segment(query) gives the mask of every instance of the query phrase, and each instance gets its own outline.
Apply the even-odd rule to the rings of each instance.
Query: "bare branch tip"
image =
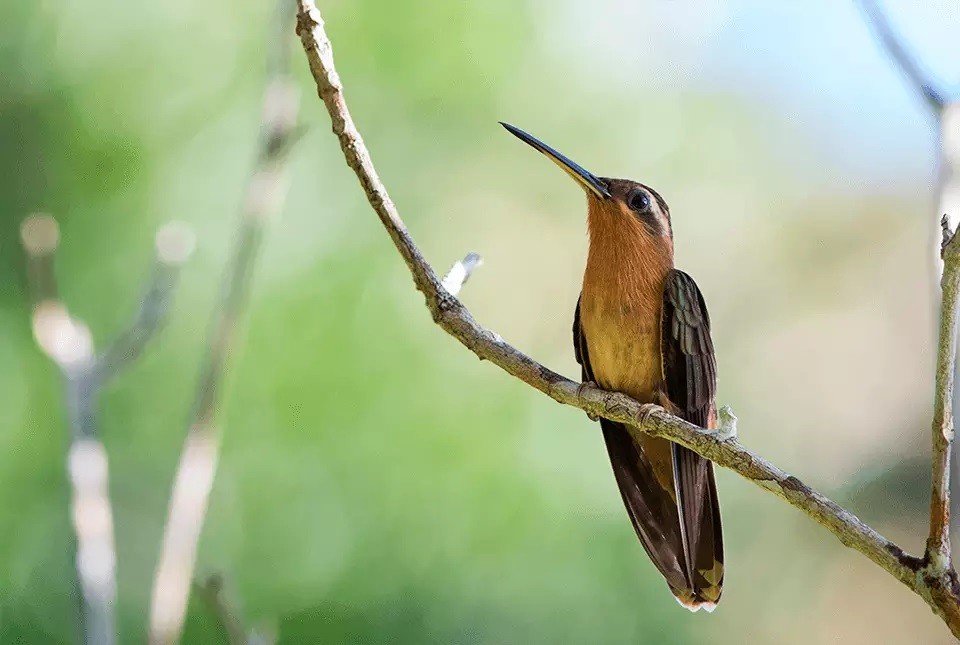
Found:
[[[157,258],[161,263],[173,266],[179,266],[185,263],[193,253],[196,243],[196,238],[194,233],[187,223],[176,221],[171,221],[160,228],[157,232],[155,239],[155,246]]]
[[[22,245],[27,253],[34,256],[51,254],[56,251],[59,243],[59,225],[53,216],[45,213],[36,213],[25,218],[21,224],[20,231]]]
[[[298,19],[297,32],[300,33],[301,27],[308,29],[314,27],[323,28],[324,22],[321,13],[312,0],[298,0]]]

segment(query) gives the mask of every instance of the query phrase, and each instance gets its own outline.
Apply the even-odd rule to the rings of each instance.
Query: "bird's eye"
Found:
[[[641,213],[646,212],[650,207],[650,199],[644,190],[636,190],[628,196],[627,203],[628,207],[636,212]]]

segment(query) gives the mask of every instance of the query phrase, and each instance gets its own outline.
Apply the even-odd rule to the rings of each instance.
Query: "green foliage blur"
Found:
[[[637,542],[620,502],[596,425],[481,362],[434,326],[403,266],[342,159],[292,35],[306,133],[292,155],[288,205],[267,234],[241,349],[228,371],[224,449],[201,546],[198,575],[219,573],[248,624],[275,630],[281,643],[946,643],[947,633],[920,600],[795,511],[724,471],[719,476],[729,554],[724,601],[713,615],[690,615],[677,606]],[[440,271],[471,249],[486,259],[462,295],[479,320],[547,365],[576,376],[569,335],[586,247],[581,194],[562,174],[499,129],[498,118],[526,127],[599,174],[637,177],[659,188],[672,205],[679,263],[700,281],[712,312],[721,373],[721,401],[735,407],[745,443],[830,494],[909,549],[919,550],[924,532],[933,304],[928,274],[927,186],[894,186],[878,192],[863,177],[839,177],[819,136],[728,90],[655,84],[656,67],[624,84],[582,62],[576,48],[602,42],[557,43],[563,21],[541,3],[332,0],[320,3],[355,118],[411,231]],[[50,211],[61,223],[60,286],[65,301],[105,344],[135,310],[157,227],[171,218],[189,223],[199,236],[167,329],[138,364],[103,394],[100,429],[109,454],[118,552],[118,613],[123,643],[144,642],[148,597],[167,501],[211,313],[255,146],[272,3],[243,0],[218,6],[181,0],[147,3],[35,1],[0,4],[0,643],[68,643],[75,637],[76,609],[64,463],[66,440],[58,374],[31,340],[17,228],[25,214]],[[192,601],[185,643],[226,642],[206,606]]]

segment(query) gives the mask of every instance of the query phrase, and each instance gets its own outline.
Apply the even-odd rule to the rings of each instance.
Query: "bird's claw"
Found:
[[[724,405],[719,408],[717,412],[718,420],[718,426],[716,429],[716,433],[720,441],[728,441],[737,439],[737,418],[730,406]]]
[[[577,391],[578,399],[582,399],[582,392],[585,387],[598,387],[594,381],[583,381],[579,386]],[[585,411],[586,416],[592,421],[599,421],[599,416],[593,414],[587,411]]]

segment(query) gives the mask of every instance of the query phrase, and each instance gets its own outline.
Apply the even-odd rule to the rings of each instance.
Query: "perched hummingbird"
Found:
[[[700,427],[716,428],[716,364],[707,309],[699,288],[689,275],[674,268],[673,238],[669,207],[654,189],[635,181],[598,177],[529,134],[509,124],[501,123],[508,131],[552,160],[585,189],[588,209],[589,250],[581,292],[574,315],[573,336],[575,356],[582,369],[582,381],[626,394],[642,403],[657,403],[676,415]],[[714,609],[721,596],[724,571],[721,518],[712,463],[692,451],[664,439],[645,436],[637,443],[624,426],[601,418],[600,422],[617,484],[636,533],[646,551],[680,604],[692,611]]]

